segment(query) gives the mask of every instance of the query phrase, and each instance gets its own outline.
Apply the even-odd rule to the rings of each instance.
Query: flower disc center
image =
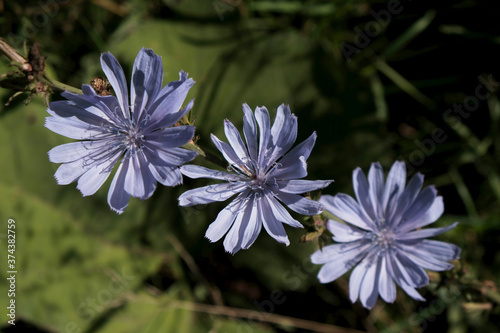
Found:
[[[379,244],[377,245],[381,246],[385,248],[389,248],[394,242],[395,240],[395,235],[393,231],[385,228],[383,228],[375,235],[375,239],[374,240]]]

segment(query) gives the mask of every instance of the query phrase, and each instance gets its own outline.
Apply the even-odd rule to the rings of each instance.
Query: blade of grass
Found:
[[[404,32],[390,45],[385,50],[382,55],[385,58],[389,58],[397,52],[402,49],[413,39],[425,30],[430,24],[436,16],[436,10],[429,10],[419,19],[414,23]]]
[[[442,25],[439,29],[441,33],[445,34],[454,35],[459,35],[463,37],[477,40],[480,39],[484,39],[488,40],[493,43],[500,44],[500,36],[489,35],[472,31],[468,29],[463,26],[457,25]]]
[[[299,328],[312,332],[339,333],[360,333],[361,331],[355,329],[345,328],[338,326],[291,317],[270,313],[230,307],[197,303],[181,300],[177,300],[167,305],[172,307],[221,316],[226,316],[236,318],[241,318],[245,319],[250,318],[254,318],[261,319],[261,321],[274,324],[288,327]]]
[[[100,51],[104,51],[107,50],[107,45],[100,34],[99,33],[92,25],[91,21],[87,18],[84,16],[80,16],[78,20],[81,25],[86,31],[87,32],[91,39]]]
[[[493,138],[494,150],[494,158],[500,157],[500,138],[499,134],[500,116],[500,103],[496,95],[492,94],[488,99],[488,106],[490,113],[491,120],[490,131],[489,136]]]
[[[375,73],[370,76],[370,85],[374,99],[374,102],[376,110],[376,115],[377,119],[383,122],[387,121],[388,115],[388,110],[384,91],[384,87],[378,75]]]
[[[333,3],[315,4],[305,4],[300,1],[260,1],[258,2],[253,2],[249,3],[248,8],[252,11],[270,12],[275,12],[287,14],[303,13],[307,15],[314,16],[325,16],[333,14],[337,9],[337,5]]]
[[[458,193],[462,200],[469,216],[472,218],[478,218],[478,214],[474,202],[470,193],[460,174],[456,168],[449,169],[449,174],[456,188]]]
[[[489,183],[498,200],[500,200],[500,178],[499,176],[494,169],[489,165],[482,166],[486,168],[485,176],[486,176]]]
[[[407,93],[420,103],[428,108],[428,109],[433,110],[436,108],[434,101],[426,96],[422,93],[411,83],[390,66],[383,60],[379,58],[374,63],[375,67],[392,81],[394,84]]]

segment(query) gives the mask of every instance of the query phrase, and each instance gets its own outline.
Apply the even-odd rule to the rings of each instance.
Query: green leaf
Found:
[[[37,98],[29,106],[19,105],[0,118],[0,153],[4,162],[0,165],[0,234],[4,235],[7,231],[7,219],[15,219],[16,250],[15,255],[17,273],[16,290],[17,317],[62,331],[69,327],[85,328],[91,320],[108,306],[131,292],[140,285],[145,278],[156,270],[162,256],[111,242],[98,234],[90,234],[84,228],[90,219],[99,215],[92,211],[91,201],[86,201],[76,189],[58,186],[53,177],[55,166],[48,161],[47,152],[52,146],[64,140],[43,127],[45,108]],[[107,208],[99,214],[113,220],[117,215]],[[67,208],[78,206],[87,213],[79,215]],[[7,245],[2,239],[0,254],[6,256]],[[6,290],[6,279],[2,276],[0,288]],[[2,274],[7,271],[2,257]],[[127,224],[129,217],[122,217],[122,223]],[[2,292],[2,305],[6,296]]]

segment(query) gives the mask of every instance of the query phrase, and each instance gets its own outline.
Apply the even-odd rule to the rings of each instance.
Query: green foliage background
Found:
[[[500,204],[500,105],[496,91],[465,117],[454,111],[454,105],[463,105],[465,97],[475,95],[479,76],[500,80],[498,69],[500,34],[493,2],[468,0],[433,2],[401,1],[399,12],[347,61],[341,48],[343,41],[353,45],[381,11],[387,10],[390,2],[373,0],[357,1],[183,0],[127,1],[102,0],[84,1],[50,1],[0,2],[0,35],[23,53],[23,41],[42,43],[48,75],[76,87],[102,74],[98,54],[109,51],[118,58],[130,79],[133,61],[141,47],[151,48],[162,57],[166,82],[176,80],[181,69],[197,82],[187,98],[196,98],[193,114],[200,146],[215,153],[209,137],[211,132],[223,139],[223,118],[241,127],[243,102],[253,107],[266,105],[273,115],[281,103],[288,104],[299,119],[299,141],[316,131],[318,140],[308,163],[309,179],[335,179],[323,194],[352,193],[351,172],[360,165],[366,172],[373,161],[380,161],[387,170],[395,160],[405,160],[412,170],[426,174],[426,184],[435,184],[445,201],[446,213],[435,225],[444,226],[458,220],[460,226],[438,238],[459,245],[464,251],[454,271],[432,275],[432,285],[420,290],[427,302],[416,302],[400,291],[394,304],[379,303],[371,312],[348,300],[347,276],[325,286],[316,281],[317,268],[307,260],[318,245],[317,239],[304,244],[299,238],[309,230],[287,230],[292,244],[286,248],[263,233],[252,247],[233,256],[225,253],[221,242],[211,244],[203,234],[225,203],[179,209],[176,198],[187,189],[207,184],[205,180],[186,180],[184,185],[173,188],[158,187],[153,197],[145,202],[133,199],[124,214],[119,216],[109,210],[106,199],[109,180],[94,196],[82,198],[75,184],[59,187],[52,176],[57,167],[48,161],[47,150],[70,141],[42,127],[47,114],[42,98],[35,97],[25,106],[26,93],[4,106],[15,90],[0,89],[0,287],[1,329],[6,332],[262,332],[352,331],[387,332],[423,332],[444,328],[448,332],[499,332],[500,302],[496,289],[499,281]],[[16,220],[16,327],[6,324],[7,284],[6,275],[7,219]],[[6,58],[1,58],[0,74],[13,70]],[[461,122],[445,117],[449,109]],[[442,143],[432,138],[440,130]]]

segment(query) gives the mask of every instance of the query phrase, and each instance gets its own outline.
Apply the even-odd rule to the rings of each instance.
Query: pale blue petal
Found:
[[[287,152],[291,148],[297,137],[297,118],[291,114],[289,107],[283,104],[278,107],[276,118],[271,129],[271,133],[272,153],[266,162],[265,169],[268,169],[273,163]]]
[[[274,168],[273,168],[268,172],[269,178],[280,179],[299,179],[307,176],[307,164],[305,156],[298,156],[296,160],[293,165],[289,165],[286,167],[283,166],[280,161],[276,163]]]
[[[59,185],[65,185],[70,183],[76,180],[83,174],[92,168],[104,163],[108,163],[110,159],[115,161],[116,156],[120,156],[123,153],[119,146],[114,149],[95,149],[88,155],[84,157],[74,161],[62,164],[58,169],[54,175]]]
[[[66,163],[71,162],[87,157],[95,151],[99,151],[106,147],[110,143],[103,140],[101,141],[81,141],[69,143],[57,146],[51,149],[48,153],[50,161],[54,163]]]
[[[269,144],[271,135],[270,128],[270,119],[268,110],[264,107],[257,107],[255,111],[255,118],[259,127],[260,132],[259,149],[258,166],[263,169],[266,164],[266,161],[270,158],[271,148],[269,148]]]
[[[339,260],[344,263],[340,266],[346,266],[353,267],[361,258],[365,257],[368,251],[371,246],[370,242],[366,241],[359,241],[353,242],[340,244],[336,244],[325,246],[322,249],[318,250],[311,255],[311,262],[315,264],[324,264],[330,262],[337,262],[337,265]],[[358,260],[354,260],[354,258],[359,258]],[[345,272],[349,269],[351,268],[346,268]]]
[[[228,199],[234,195],[239,193],[243,191],[248,186],[244,183],[237,184],[228,183],[216,184],[190,190],[183,193],[179,198],[179,206],[190,206],[200,204],[205,204],[217,201],[224,201]]]
[[[210,224],[204,236],[212,242],[216,242],[222,238],[227,232],[233,223],[236,217],[240,212],[240,207],[243,202],[243,200],[247,195],[249,191],[242,193],[219,213],[215,221]]]
[[[404,253],[396,250],[396,252],[391,255],[391,260],[392,276],[398,284],[403,285],[401,284],[405,283],[410,286],[415,287],[421,287],[425,286],[429,284],[429,279],[427,274],[422,268],[418,266],[406,257]]]
[[[133,114],[134,121],[139,122],[142,118],[143,112],[153,103],[162,87],[163,77],[163,70],[161,58],[150,49],[142,48],[135,59],[132,73],[131,96],[131,107]]]
[[[248,179],[236,174],[223,171],[209,169],[205,167],[196,165],[184,165],[180,167],[180,170],[184,175],[193,179],[202,178],[207,178],[223,180],[235,182],[236,181],[247,181]]]
[[[69,138],[83,140],[94,139],[99,137],[103,135],[103,129],[94,125],[89,124],[79,120],[75,117],[68,118],[54,117],[47,117],[45,123],[45,127],[58,134],[65,136]]]
[[[180,147],[188,142],[193,138],[195,130],[194,126],[178,126],[176,127],[164,128],[164,129],[152,132],[145,135],[144,138],[148,145],[153,144],[160,146],[164,149]]]
[[[419,220],[421,216],[425,214],[433,204],[436,198],[437,192],[433,186],[429,186],[422,190],[412,204],[402,215],[402,219],[401,224],[404,225],[413,224],[414,220]]]
[[[191,110],[194,104],[194,98],[184,108],[178,111],[174,112],[165,113],[163,117],[159,119],[151,117],[147,122],[142,132],[152,132],[159,129],[170,127],[177,123],[181,118]],[[148,114],[155,111],[151,111],[155,107],[151,107],[148,111]]]
[[[453,268],[453,265],[445,261],[440,260],[435,257],[433,253],[430,253],[424,250],[419,249],[419,244],[412,244],[408,246],[400,242],[399,247],[404,251],[405,255],[409,259],[414,263],[419,266],[423,268],[435,271],[444,271]]]
[[[119,103],[115,96],[97,96],[89,85],[82,85],[82,90],[84,91],[84,95],[80,94],[71,93],[67,91],[62,92],[61,96],[69,100],[67,101],[56,101],[50,103],[50,109],[54,109],[59,116],[63,117],[68,115],[68,112],[78,117],[86,117],[85,113],[89,113],[108,121],[112,122],[116,122],[118,114],[112,111],[116,108],[118,112],[119,119],[123,119],[123,115],[121,111]],[[68,105],[72,105],[77,108],[65,109],[64,107],[65,102]],[[111,110],[108,105],[115,105]],[[89,92],[93,92],[90,95]]]
[[[243,221],[247,221],[241,244],[241,249],[247,249],[254,243],[258,236],[261,230],[263,221],[266,222],[265,220],[260,217],[262,216],[260,203],[257,198],[256,200],[255,195],[249,198],[247,204],[246,202],[247,208],[245,211],[245,216],[243,217]]]
[[[360,242],[355,242],[349,246],[351,247],[346,246],[349,244],[337,244],[323,247],[323,249],[315,252],[311,257],[311,262],[316,263],[321,263],[325,261],[328,256],[330,258],[320,270],[318,274],[318,278],[321,283],[328,283],[335,280],[344,274],[357,264],[366,254],[371,244]]]
[[[196,152],[182,148],[169,148],[164,150],[161,144],[158,144],[154,142],[148,142],[143,148],[143,152],[147,157],[147,158],[152,164],[156,165],[173,167],[177,167],[186,163],[192,160],[197,156]]]
[[[260,210],[260,214],[259,218],[261,219],[265,229],[269,235],[279,242],[287,245],[287,247],[290,243],[285,230],[283,226],[281,221],[276,218],[276,215],[273,211],[274,205],[272,205],[268,199],[268,197],[273,197],[264,195],[259,200]]]
[[[410,296],[414,299],[421,301],[426,301],[415,289],[416,286],[414,282],[410,277],[409,274],[401,270],[399,266],[401,265],[397,260],[396,256],[392,256],[388,259],[387,268],[389,273],[398,285]]]
[[[374,307],[378,298],[379,292],[378,288],[379,286],[379,279],[381,266],[380,264],[381,256],[373,255],[364,259],[359,266],[363,266],[365,273],[361,285],[359,293],[359,298],[362,304],[365,308],[370,309]]]
[[[432,256],[440,260],[449,261],[457,259],[460,257],[461,250],[458,246],[440,241],[423,239],[419,241],[417,247],[419,251],[423,251],[433,255]]]
[[[238,156],[232,147],[226,143],[218,139],[215,135],[211,134],[211,138],[213,142],[219,151],[223,154],[224,158],[228,161],[230,165],[239,169],[243,172],[246,172],[243,170],[241,170],[241,166],[246,164],[244,162],[240,160]]]
[[[369,187],[368,182],[366,178],[361,169],[362,168],[357,167],[353,172],[353,186],[357,201],[360,205],[360,207],[364,212],[366,216],[373,220],[377,219],[374,208],[373,208],[369,193]]]
[[[298,194],[306,193],[312,191],[324,188],[331,184],[334,181],[328,180],[318,180],[314,181],[306,180],[286,180],[277,182],[279,191],[287,193]]]
[[[92,164],[87,164],[82,160],[75,160],[77,161],[62,164],[57,170],[54,175],[56,180],[59,185],[66,185],[71,183],[75,181],[83,174],[94,165]]]
[[[244,117],[243,120],[243,128],[244,134],[248,149],[250,157],[253,161],[258,161],[258,145],[257,128],[254,115],[252,111],[246,103],[243,106]]]
[[[149,164],[141,151],[137,153],[132,155],[128,159],[128,171],[126,176],[124,190],[133,197],[136,197],[144,200],[150,197],[154,191],[156,187],[157,182],[147,166]]]
[[[396,300],[396,285],[393,279],[388,270],[387,263],[388,259],[386,255],[381,256],[380,271],[378,289],[380,295],[385,302],[392,303]]]
[[[360,229],[351,227],[351,226],[332,220],[328,220],[327,225],[328,230],[333,234],[333,239],[335,242],[339,242],[343,243],[348,242],[358,241],[364,238],[368,234]]]
[[[179,81],[169,83],[159,94],[157,100],[149,107],[148,114],[151,116],[149,120],[147,128],[167,127],[165,120],[166,115],[177,114],[181,116],[176,121],[184,115],[180,112],[179,112],[189,91],[195,82],[191,78],[187,80],[187,75],[181,71]]]
[[[365,267],[361,265],[357,265],[353,270],[350,275],[349,282],[349,297],[352,303],[355,303],[359,297],[362,281],[364,277],[365,273]]]
[[[114,154],[108,157],[100,163],[93,163],[91,168],[87,169],[87,170],[78,180],[78,184],[77,188],[81,191],[82,195],[85,196],[93,195],[102,185],[105,182],[112,170],[114,166],[118,161],[123,153],[119,150],[115,150]]]
[[[303,225],[292,217],[288,212],[282,205],[282,204],[278,202],[270,192],[266,192],[263,199],[268,201],[271,211],[273,214],[275,219],[280,222],[284,223],[296,228],[303,228]]]
[[[179,73],[179,80],[170,82],[164,87],[162,88],[157,97],[156,102],[159,103],[168,95],[174,91],[184,83],[188,80],[188,73],[187,73],[182,70]]]
[[[354,303],[359,298],[365,308],[373,308],[378,297],[378,276],[380,272],[380,266],[379,262],[380,258],[378,257],[376,248],[374,252],[372,248],[366,252],[369,252],[359,265],[354,268],[350,276],[349,285],[349,296],[352,303]]]
[[[107,115],[112,123],[119,127],[123,126],[124,118],[119,102],[115,96],[109,95],[107,96],[100,96],[96,97],[95,105]]]
[[[290,149],[295,141],[297,136],[297,120],[296,116],[292,114],[288,105],[281,104],[278,108],[275,120],[271,129],[271,133],[272,141],[273,145],[280,148],[283,153],[284,153]]]
[[[435,222],[442,215],[444,211],[444,207],[443,198],[440,196],[438,196],[424,214],[419,214],[419,217],[415,219],[411,217],[409,221],[403,220],[398,227],[399,232],[401,233],[420,228]]]
[[[327,202],[329,211],[334,215],[345,221],[365,230],[373,231],[375,227],[373,224],[373,222],[366,217],[356,201],[351,197],[345,194],[341,193],[334,197],[328,196],[323,196],[325,197],[321,202]]]
[[[79,189],[83,196],[89,196],[94,194],[102,185],[106,181],[110,174],[114,166],[121,156],[121,152],[118,152],[114,157],[109,159],[103,163],[99,164],[95,164],[84,173],[78,180],[78,184],[77,189]]]
[[[457,226],[459,222],[456,222],[446,227],[440,228],[431,228],[423,229],[406,233],[402,233],[397,235],[397,239],[400,240],[409,240],[426,238],[433,237],[440,234],[445,232]]]
[[[408,216],[421,215],[421,212],[417,211],[412,211],[414,206],[419,206],[424,209],[424,213],[429,208],[425,208],[417,204],[420,200],[423,201],[427,200],[427,197],[432,197],[432,202],[435,197],[435,192],[431,190],[424,189],[419,196],[419,191],[421,190],[424,178],[422,174],[415,174],[408,183],[405,189],[399,198],[398,202],[396,206],[393,210],[388,218],[390,226],[394,227],[398,226],[404,216]],[[409,210],[408,207],[412,207]]]
[[[172,167],[166,166],[156,165],[149,163],[148,166],[150,171],[156,180],[160,183],[165,186],[176,186],[182,184],[182,175],[178,167]]]
[[[195,152],[190,151],[180,148],[171,148],[165,151],[158,149],[151,149],[148,147],[144,147],[143,153],[147,161],[147,165],[154,178],[160,183],[166,186],[175,186],[182,183],[182,175],[178,167],[178,165],[185,163],[191,160],[196,156]]]
[[[121,66],[114,56],[108,52],[101,54],[101,65],[103,70],[115,93],[121,108],[122,114],[125,119],[130,119],[130,114],[128,100],[128,93],[127,84],[123,70]]]
[[[272,171],[270,172],[270,176],[274,177],[277,179],[296,179],[305,177],[307,174],[307,166],[306,161],[310,154],[314,146],[315,142],[317,136],[315,131],[311,136],[296,146],[290,151],[281,159],[277,161],[276,165]]]
[[[420,301],[425,301],[425,299],[417,292],[415,288],[410,286],[403,281],[400,283],[399,284],[401,287],[406,293],[407,294],[414,299]]]
[[[224,126],[225,134],[227,138],[229,143],[238,157],[239,160],[245,165],[248,170],[252,170],[253,168],[251,161],[246,148],[238,131],[235,127],[227,118],[224,122]]]
[[[299,195],[280,192],[276,192],[276,197],[291,209],[296,212],[300,214],[309,216],[313,215],[317,215],[321,213],[324,208],[323,204],[313,200],[303,197]]]
[[[83,96],[88,97],[93,97],[98,96],[93,88],[88,84],[82,84],[81,89],[83,93]],[[61,95],[64,93],[69,93],[68,91],[64,91]],[[72,94],[71,92],[70,94]]]
[[[82,98],[83,102],[76,104],[74,102],[65,100],[52,102],[47,110],[48,113],[55,117],[59,117],[63,119],[76,119],[85,123],[98,127],[111,124],[110,119],[100,108],[95,107],[95,102],[94,105]]]
[[[123,213],[129,202],[130,196],[124,189],[125,185],[125,179],[128,171],[128,167],[129,163],[125,161],[122,161],[119,166],[110,186],[108,193],[108,203],[111,208],[119,214]]]
[[[369,190],[369,194],[373,209],[376,216],[378,220],[383,218],[385,210],[383,206],[381,206],[381,200],[383,196],[385,185],[384,176],[382,167],[379,162],[376,162],[371,165],[368,176]]]
[[[248,201],[244,201],[240,207],[240,210],[237,214],[234,222],[232,226],[226,236],[223,242],[224,247],[227,252],[234,254],[242,248],[242,244],[248,221],[250,213],[253,207],[250,205],[248,205]]]
[[[406,170],[405,163],[400,161],[396,161],[391,168],[387,177],[382,203],[383,207],[385,207],[385,216],[387,217],[391,215],[393,210],[395,209],[399,198],[405,187],[406,181]]]

